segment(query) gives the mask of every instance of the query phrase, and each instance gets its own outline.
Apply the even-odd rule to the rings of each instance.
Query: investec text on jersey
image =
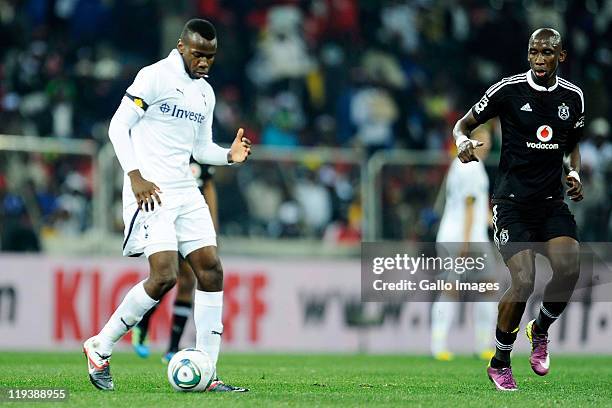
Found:
[[[178,105],[173,105],[172,109],[171,116],[176,117],[182,119],[187,119],[198,123],[202,123],[205,118],[203,114],[197,112],[193,112],[185,109],[181,109],[176,106]],[[163,103],[165,104],[160,105],[160,111],[164,114],[168,113],[170,110],[169,104]]]

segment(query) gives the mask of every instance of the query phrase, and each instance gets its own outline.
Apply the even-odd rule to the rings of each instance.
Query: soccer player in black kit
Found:
[[[489,88],[467,114],[456,123],[453,132],[458,149],[458,156],[463,163],[476,160],[479,143],[469,139],[470,131],[494,117],[499,117],[502,129],[502,141],[501,154],[493,196],[494,241],[510,271],[511,285],[499,302],[496,335],[496,352],[487,370],[488,376],[499,391],[514,391],[518,389],[511,370],[510,355],[528,299],[533,292],[535,279],[535,255],[538,251],[548,258],[553,271],[552,279],[547,284],[538,317],[527,324],[526,333],[532,347],[530,361],[533,371],[540,376],[549,372],[548,329],[564,310],[570,298],[579,275],[579,247],[575,221],[563,199],[562,170],[564,170],[568,196],[573,202],[583,199],[580,177],[580,155],[578,142],[582,138],[584,123],[584,98],[580,88],[557,75],[558,67],[566,58],[561,36],[555,29],[541,27],[531,35],[528,45],[529,72],[503,79]]]

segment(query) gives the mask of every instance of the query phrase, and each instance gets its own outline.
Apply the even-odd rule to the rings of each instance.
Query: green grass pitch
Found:
[[[489,407],[612,406],[612,356],[552,356],[551,373],[545,377],[538,377],[531,371],[526,356],[515,356],[513,366],[520,390],[515,393],[500,393],[495,390],[485,375],[485,362],[462,356],[448,363],[436,362],[427,357],[396,355],[313,355],[223,354],[219,366],[219,371],[227,382],[251,388],[251,392],[244,394],[200,394],[180,393],[172,390],[166,379],[166,368],[155,353],[148,359],[141,359],[130,353],[115,353],[111,362],[116,390],[112,392],[99,392],[88,381],[85,358],[79,353],[26,353],[0,352],[0,387],[33,388],[68,388],[70,395],[68,401],[53,403],[35,403],[39,407],[55,406],[62,407],[196,407],[343,406],[423,406]],[[25,402],[5,404],[6,400],[1,405],[20,407],[35,405]]]

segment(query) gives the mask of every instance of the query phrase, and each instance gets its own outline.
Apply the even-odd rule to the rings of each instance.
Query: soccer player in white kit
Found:
[[[470,252],[488,251],[489,199],[489,180],[482,160],[464,164],[456,157],[449,167],[446,182],[446,201],[436,240],[439,254],[444,252],[453,257],[465,256]],[[443,292],[432,305],[431,326],[431,352],[434,358],[441,361],[453,360],[453,355],[448,346],[448,337],[458,306],[456,293]],[[473,319],[475,327],[475,351],[482,359],[489,360],[493,353],[489,333],[495,323],[496,313],[496,303],[483,301],[473,302]],[[479,149],[479,159],[484,160],[490,148],[490,131],[481,127],[472,133],[474,139],[484,144]],[[491,271],[484,271],[480,276],[472,276],[484,280]]]
[[[109,364],[113,347],[175,284],[178,270],[178,252],[187,259],[198,279],[194,302],[194,318],[197,334],[195,347],[208,353],[216,367],[222,335],[223,270],[216,249],[216,235],[209,210],[189,166],[190,156],[200,163],[219,165],[244,162],[250,153],[251,142],[243,136],[243,129],[239,129],[230,149],[221,148],[212,141],[212,126],[215,97],[213,90],[205,78],[214,61],[217,48],[216,30],[209,21],[194,18],[186,23],[176,47],[167,58],[141,69],[128,89],[110,123],[109,134],[119,161],[125,173],[123,195],[125,229],[124,256],[146,254],[150,268],[149,277],[132,288],[99,333],[84,343],[84,352],[88,361],[89,376],[93,385],[102,390],[114,390]],[[244,388],[230,386],[215,378],[208,391],[248,391]]]

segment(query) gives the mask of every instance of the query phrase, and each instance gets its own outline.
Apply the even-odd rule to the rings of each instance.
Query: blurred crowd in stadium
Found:
[[[587,104],[587,137],[582,146],[586,196],[575,209],[584,240],[603,241],[612,239],[611,203],[612,193],[612,145],[609,121],[612,116],[612,43],[612,2],[603,0],[451,1],[422,0],[406,1],[340,0],[282,1],[246,0],[199,0],[167,2],[147,0],[0,0],[0,134],[30,135],[67,139],[92,139],[101,146],[108,143],[107,128],[109,120],[138,69],[168,55],[185,21],[192,16],[206,17],[217,26],[220,49],[209,79],[217,94],[215,138],[218,143],[230,143],[239,125],[256,144],[292,150],[307,146],[350,148],[365,159],[376,150],[396,148],[451,151],[450,132],[452,125],[489,85],[504,76],[527,70],[526,41],[534,27],[551,26],[562,31],[569,56],[561,75],[583,87]],[[363,209],[359,189],[360,169],[345,163],[306,161],[295,163],[251,163],[236,172],[219,172],[216,182],[220,197],[220,221],[222,233],[258,236],[325,237],[334,242],[359,243]],[[35,154],[10,155],[0,151],[0,192],[4,250],[11,241],[5,234],[15,229],[32,249],[39,246],[32,230],[75,235],[91,226],[92,164],[83,159]],[[402,171],[384,178],[385,239],[424,239],[437,218],[430,207],[438,190],[421,178],[403,178]],[[404,216],[408,202],[412,216]]]

